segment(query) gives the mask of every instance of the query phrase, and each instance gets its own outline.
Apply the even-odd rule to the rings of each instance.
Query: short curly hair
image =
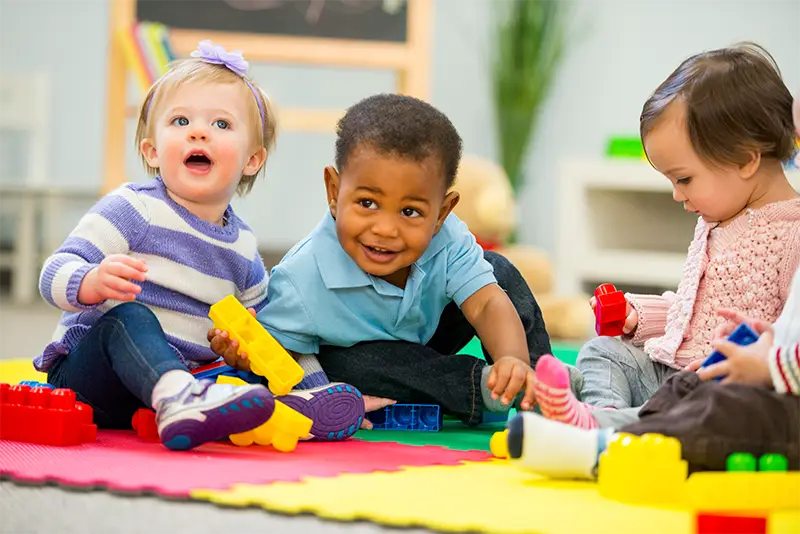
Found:
[[[411,159],[418,162],[433,156],[440,159],[443,176],[448,190],[455,180],[462,152],[462,140],[450,120],[441,112],[428,103],[414,97],[397,94],[378,94],[364,99],[349,108],[338,123],[336,131],[337,135],[335,161],[337,168],[341,173],[346,166],[349,157],[358,146],[368,146],[379,152]]]

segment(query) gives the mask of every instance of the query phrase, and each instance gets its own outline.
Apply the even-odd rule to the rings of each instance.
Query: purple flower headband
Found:
[[[266,122],[264,107],[258,91],[247,79],[249,64],[244,58],[241,51],[234,51],[228,52],[221,46],[212,44],[211,40],[204,40],[199,42],[197,50],[191,52],[190,56],[211,64],[223,65],[236,74],[241,77],[244,82],[254,95],[257,103],[262,123],[262,125]],[[148,115],[151,106],[154,98],[151,98],[148,107]]]

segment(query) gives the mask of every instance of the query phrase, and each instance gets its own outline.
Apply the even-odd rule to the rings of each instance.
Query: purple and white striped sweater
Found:
[[[226,211],[227,225],[220,226],[201,220],[170,198],[160,177],[143,184],[125,184],[101,199],[80,221],[61,246],[44,264],[39,281],[40,292],[47,302],[65,311],[50,343],[34,361],[35,369],[46,372],[58,358],[67,355],[100,316],[122,302],[109,300],[92,306],[81,305],[77,300],[78,290],[85,275],[110,254],[124,254],[144,260],[148,266],[147,278],[136,301],[151,309],[158,318],[170,344],[189,368],[219,359],[208,347],[207,332],[213,325],[207,314],[210,306],[230,294],[234,294],[244,306],[260,310],[266,302],[267,274],[257,250],[257,240],[251,229],[228,207]]]

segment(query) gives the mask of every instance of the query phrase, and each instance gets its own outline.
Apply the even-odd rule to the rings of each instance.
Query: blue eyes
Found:
[[[226,120],[222,119],[218,119],[212,122],[213,126],[222,130],[226,130],[230,128],[230,123]],[[189,120],[185,117],[179,116],[174,118],[171,122],[172,125],[177,126],[184,127],[189,125]]]

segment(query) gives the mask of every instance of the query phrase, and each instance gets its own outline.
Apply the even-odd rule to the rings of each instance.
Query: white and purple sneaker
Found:
[[[342,383],[332,383],[327,385],[307,390],[294,390],[285,396],[277,397],[278,400],[309,418],[313,421],[309,439],[320,441],[338,441],[346,439],[353,435],[359,428],[364,418],[364,403],[361,392],[353,386]]]
[[[168,448],[174,450],[188,450],[208,442],[224,439],[230,435],[248,431],[259,426],[270,419],[274,411],[274,395],[263,385],[235,386],[228,384],[216,384],[209,380],[198,380],[186,386],[179,394],[160,400],[156,412],[156,420],[161,441]]]

